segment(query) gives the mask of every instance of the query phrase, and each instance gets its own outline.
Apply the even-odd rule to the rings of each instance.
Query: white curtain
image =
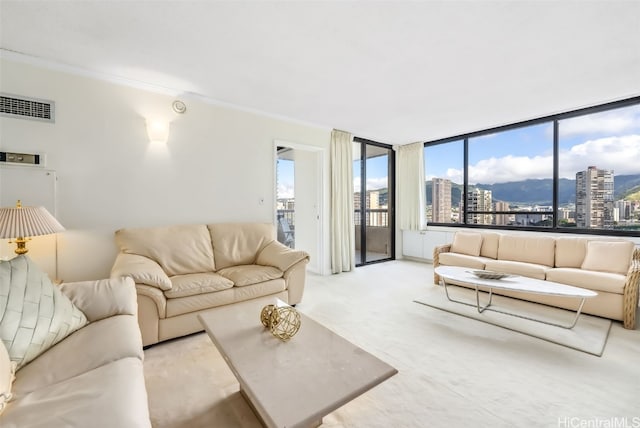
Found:
[[[353,270],[355,266],[355,241],[353,187],[353,174],[352,135],[344,131],[333,130],[331,137],[331,226],[331,267],[333,274]]]
[[[397,147],[398,162],[397,173],[397,202],[400,228],[403,230],[419,230],[424,229],[426,225],[425,218],[425,183],[424,160],[424,144],[420,142],[411,144]]]

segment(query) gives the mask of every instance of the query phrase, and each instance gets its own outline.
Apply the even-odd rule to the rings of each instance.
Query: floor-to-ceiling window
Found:
[[[361,265],[369,263],[394,259],[395,231],[393,210],[394,204],[394,167],[395,163],[393,150],[391,146],[355,137],[353,145],[354,170],[354,208],[356,259],[356,265]]]
[[[496,228],[629,236],[637,236],[640,231],[640,96],[630,99],[554,115],[426,143],[424,153],[427,190],[427,221],[433,225],[462,225],[466,227]]]

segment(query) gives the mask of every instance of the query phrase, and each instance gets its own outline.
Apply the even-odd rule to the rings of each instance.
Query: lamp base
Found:
[[[26,243],[28,239],[26,239],[22,237],[18,237],[13,241],[17,244],[16,245],[15,253],[19,255],[25,254],[29,251],[26,247]]]

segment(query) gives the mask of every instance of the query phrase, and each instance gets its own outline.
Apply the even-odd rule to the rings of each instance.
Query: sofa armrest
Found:
[[[135,316],[137,313],[137,302],[135,284],[131,278],[123,277],[115,278],[92,281],[73,282],[61,284],[60,289],[85,315],[89,322],[93,322],[116,315],[131,315]]]
[[[298,263],[304,260],[309,261],[309,254],[303,251],[298,250],[294,250],[284,245],[277,241],[273,241],[261,250],[256,260],[256,264],[264,266],[273,266],[285,272]]]
[[[626,281],[623,290],[623,324],[626,329],[635,329],[636,323],[636,316],[638,305],[638,298],[640,283],[640,248],[636,248],[634,251],[630,267],[626,277]]]
[[[435,247],[433,251],[433,267],[434,269],[440,265],[440,262],[439,257],[441,253],[450,252],[452,244],[445,244],[447,245],[443,245]],[[440,277],[434,272],[434,284],[439,284],[440,282]]]
[[[167,301],[166,297],[163,292],[158,289],[158,288],[142,284],[136,284],[135,286],[137,295],[145,296],[152,300],[155,304],[157,309],[157,316],[160,320],[166,318],[166,311]]]
[[[125,276],[131,277],[136,284],[144,284],[156,287],[164,291],[169,290],[173,287],[171,281],[158,263],[146,257],[134,254],[119,253],[115,261],[111,271],[111,278]]]
[[[308,259],[303,259],[288,269],[283,276],[286,282],[286,286],[288,293],[288,304],[293,305],[300,303],[304,292],[306,275],[306,266],[308,262]]]

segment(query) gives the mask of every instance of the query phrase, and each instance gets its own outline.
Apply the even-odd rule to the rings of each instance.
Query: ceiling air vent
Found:
[[[0,96],[0,116],[28,119],[55,123],[55,103],[49,100],[45,100],[13,95],[2,93]]]

